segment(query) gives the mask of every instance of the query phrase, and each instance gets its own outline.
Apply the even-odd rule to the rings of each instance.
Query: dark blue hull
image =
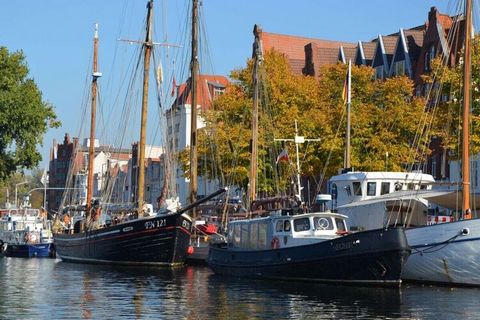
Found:
[[[411,251],[403,229],[381,229],[354,233],[343,237],[307,245],[277,249],[244,251],[211,245],[208,258],[208,265],[216,274],[243,277],[265,278],[358,284],[389,286],[400,286],[402,269]]]
[[[1,253],[5,256],[10,257],[33,258],[55,258],[55,252],[53,243],[44,243],[42,244],[21,244],[19,245],[7,244],[5,250]]]
[[[191,235],[191,221],[184,215],[177,213],[143,219],[139,219],[96,230],[72,234],[55,234],[54,237],[57,254],[63,261],[84,263],[101,264],[132,265],[145,265],[172,266],[184,264]]]

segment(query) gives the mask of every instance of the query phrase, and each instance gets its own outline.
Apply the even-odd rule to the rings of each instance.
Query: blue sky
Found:
[[[81,120],[80,104],[88,87],[93,29],[94,23],[100,23],[100,69],[106,78],[115,74],[112,62],[124,54],[126,44],[118,42],[118,38],[138,39],[145,19],[145,0],[34,0],[10,1],[2,0],[0,4],[0,46],[6,46],[10,51],[23,50],[30,69],[30,77],[34,78],[43,93],[44,100],[54,105],[57,115],[63,124],[61,128],[49,131],[44,138],[41,167],[46,166],[53,139],[61,142],[65,133],[76,134]],[[210,60],[206,72],[227,75],[233,69],[242,67],[250,56],[253,37],[252,32],[254,24],[260,24],[264,31],[316,38],[353,42],[371,40],[378,35],[396,32],[401,28],[409,28],[425,23],[431,6],[435,6],[442,12],[452,12],[452,1],[428,0],[371,0],[367,1],[349,0],[202,0],[203,20],[206,26],[206,40],[202,42],[208,49]],[[183,30],[186,25],[185,19],[187,0],[155,0],[155,27],[157,37],[177,44],[182,38],[178,30]],[[177,83],[185,80],[177,65]],[[105,105],[110,103],[106,94]]]

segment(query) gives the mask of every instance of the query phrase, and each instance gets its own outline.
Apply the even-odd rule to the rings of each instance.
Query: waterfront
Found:
[[[64,263],[59,260],[43,259],[0,258],[0,319],[143,319],[434,319],[478,319],[480,290],[476,289],[405,285],[400,289],[365,288],[276,281],[265,281],[217,277],[206,267],[188,267],[173,269],[125,268]]]

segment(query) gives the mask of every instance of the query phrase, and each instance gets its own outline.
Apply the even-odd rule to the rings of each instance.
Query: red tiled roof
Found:
[[[229,82],[227,78],[223,76],[217,75],[199,75],[198,79],[197,96],[197,104],[201,106],[203,112],[204,111],[210,108],[214,97],[214,93],[213,90],[216,85],[223,88],[226,87]],[[177,89],[177,98],[173,104],[178,106],[186,104],[191,104],[190,85],[189,87],[190,79],[185,83],[179,85]]]
[[[356,47],[343,47],[343,49],[345,56],[345,57],[347,63],[349,60],[354,60],[356,51]]]
[[[398,36],[383,36],[382,38],[385,51],[386,54],[393,54],[398,40]]]
[[[377,44],[377,42],[362,42],[363,52],[364,52],[365,58],[367,61],[367,63],[372,60],[374,55]]]
[[[304,47],[309,43],[313,43],[322,48],[334,48],[338,50],[339,46],[350,47],[354,47],[355,45],[351,43],[338,41],[325,40],[303,37],[288,35],[265,32],[260,32],[260,39],[262,42],[264,52],[265,52],[273,48],[278,51],[287,55],[289,59],[293,59],[304,60],[305,58]]]

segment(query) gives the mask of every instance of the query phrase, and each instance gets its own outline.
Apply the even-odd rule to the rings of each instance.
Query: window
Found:
[[[246,223],[242,223],[241,226],[241,247],[244,248],[248,248],[249,242],[249,225]]]
[[[251,223],[250,226],[249,246],[250,249],[257,249],[258,247],[258,223]]]
[[[376,194],[376,182],[368,182],[367,185],[367,195],[370,196],[375,196]]]
[[[405,62],[403,59],[402,61],[398,61],[394,63],[394,71],[396,76],[401,76],[405,75]]]
[[[261,249],[266,249],[267,247],[267,223],[266,221],[264,222],[259,223],[258,228],[258,244],[259,244],[258,248]]]
[[[379,80],[383,79],[384,74],[383,67],[384,66],[379,66],[375,67],[375,80]]]
[[[317,230],[333,230],[334,227],[331,218],[327,217],[314,217],[314,228]]]
[[[241,240],[240,233],[241,229],[240,228],[240,224],[235,224],[233,230],[233,245],[237,247],[240,245],[240,238]]]
[[[424,71],[429,71],[431,68],[431,60],[434,59],[435,55],[435,47],[432,45],[429,49],[425,54],[424,59]]]
[[[277,221],[276,226],[276,230],[274,231],[279,232],[283,232],[283,220],[281,221]]]
[[[475,161],[471,164],[473,164],[474,180],[473,183],[475,188],[478,187],[478,161]]]
[[[361,196],[362,194],[361,183],[359,182],[354,182],[352,183],[353,187],[353,192],[355,196]]]
[[[337,230],[340,231],[347,231],[346,228],[345,221],[341,219],[337,218],[335,218],[336,223],[337,227]]]
[[[294,220],[294,230],[297,232],[310,230],[310,223],[309,218],[300,218]]]
[[[382,182],[381,185],[381,193],[380,193],[381,195],[390,193],[390,182]]]
[[[216,98],[221,95],[225,93],[225,89],[224,88],[214,87],[214,91],[213,89],[214,94],[214,98]]]
[[[284,231],[286,232],[290,232],[291,228],[291,224],[289,220],[285,220],[287,221],[284,221]]]

